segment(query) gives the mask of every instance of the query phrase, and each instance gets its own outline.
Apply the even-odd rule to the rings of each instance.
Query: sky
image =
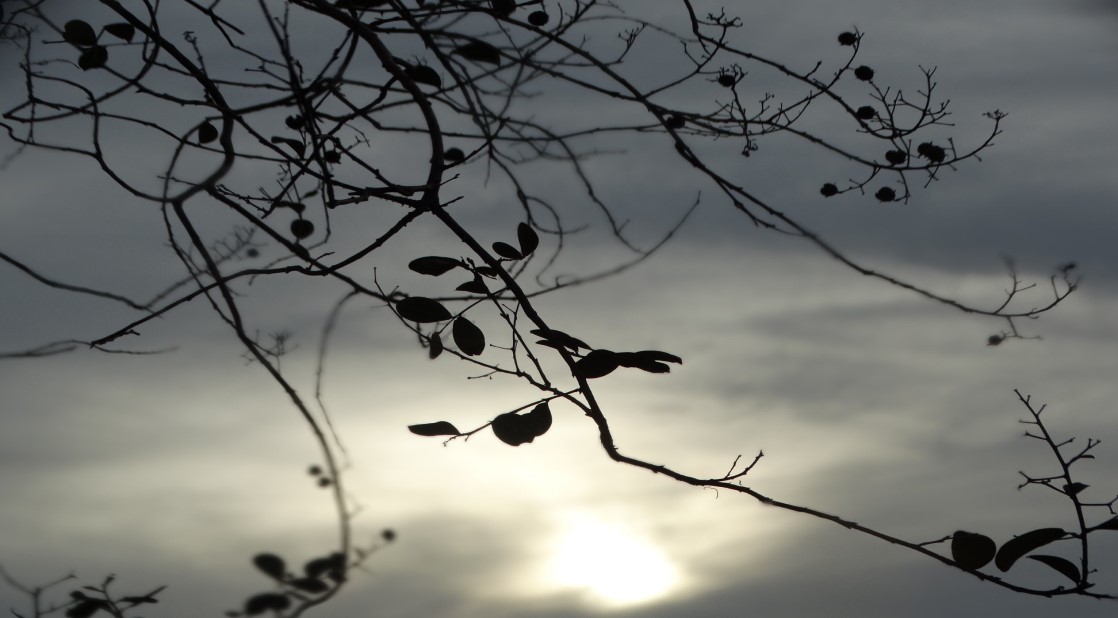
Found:
[[[1075,466],[1089,500],[1113,499],[1118,423],[1113,405],[1118,336],[1118,148],[1118,37],[1118,6],[1101,0],[757,2],[726,9],[744,20],[735,42],[798,68],[841,65],[840,31],[864,32],[859,58],[883,81],[913,93],[923,85],[918,66],[936,67],[937,94],[950,100],[958,142],[980,143],[990,109],[1009,113],[993,148],[896,205],[855,193],[823,199],[818,187],[857,175],[852,167],[794,139],[770,138],[747,160],[737,144],[694,141],[695,149],[758,196],[804,222],[866,266],[985,307],[1004,298],[1007,256],[1023,281],[1039,283],[1020,304],[1042,304],[1059,265],[1074,261],[1083,286],[1053,313],[1018,323],[1027,339],[986,346],[1005,323],[966,314],[850,271],[804,241],[756,229],[677,157],[662,133],[603,140],[585,170],[637,243],[649,247],[699,195],[696,213],[657,255],[617,277],[539,297],[538,306],[554,325],[598,346],[618,350],[665,349],[685,360],[665,376],[622,371],[594,382],[621,451],[701,477],[722,475],[734,460],[765,453],[746,483],[773,498],[816,508],[913,541],[933,541],[960,529],[983,533],[1000,542],[1034,528],[1074,525],[1065,501],[1034,486],[1018,490],[1022,475],[1056,472],[1043,443],[1024,438],[1017,390],[1049,406],[1044,416],[1057,437],[1102,440],[1094,459]],[[443,420],[471,428],[536,398],[535,391],[445,358],[434,360],[374,302],[357,299],[342,311],[326,366],[324,396],[348,454],[347,489],[360,511],[353,521],[358,545],[378,546],[381,529],[394,529],[399,540],[376,551],[341,593],[311,615],[412,617],[767,616],[1113,616],[1116,602],[1022,596],[832,523],[761,505],[742,495],[693,488],[609,460],[597,445],[593,424],[572,407],[554,404],[554,427],[534,443],[510,448],[487,433],[448,444],[407,433],[409,424]],[[165,354],[128,357],[83,351],[37,359],[0,359],[0,567],[26,585],[43,584],[73,571],[90,584],[113,572],[123,593],[169,586],[147,616],[218,616],[269,586],[249,558],[270,551],[298,564],[331,551],[335,535],[331,500],[305,471],[320,458],[296,411],[205,304],[194,302],[145,327],[128,345]],[[157,211],[114,185],[86,160],[29,150],[2,168],[0,250],[63,280],[146,298],[181,277]],[[108,302],[48,289],[0,262],[0,354],[60,339],[94,340],[135,316]],[[253,330],[292,333],[283,371],[306,393],[313,393],[319,331],[340,290],[315,281],[266,279],[241,289]],[[625,257],[566,169],[532,165],[523,174],[575,224],[588,224],[548,275],[592,273]],[[504,184],[474,162],[443,193],[464,198],[455,208],[484,242],[510,239],[522,215]],[[447,240],[436,225],[419,221],[367,266],[386,287],[431,291],[404,265]],[[522,103],[562,126],[631,119],[631,109],[560,90]],[[119,131],[111,135],[111,156],[142,183],[167,159],[166,143]],[[653,84],[672,68],[673,56],[650,36],[622,67],[636,82]],[[1092,557],[1099,591],[1118,593],[1118,535],[1099,536]],[[0,102],[6,112],[22,95],[11,47],[0,48]],[[336,228],[339,247],[360,241],[387,219],[354,213]],[[806,126],[838,141],[853,137],[853,125],[830,112],[805,117]],[[1026,559],[1008,574],[1024,585],[1056,585],[1060,575]],[[744,93],[795,92],[756,66],[745,66]],[[726,92],[713,85],[670,95],[673,104],[706,110]],[[658,23],[678,28],[685,23],[676,2],[632,3]],[[386,169],[406,169],[413,155],[393,136],[377,147]],[[192,115],[157,108],[132,110],[185,130],[199,121]],[[0,586],[0,605],[22,611],[28,601],[9,586]],[[258,167],[234,168],[237,183],[272,182]],[[202,217],[215,238],[229,221]],[[263,244],[263,260],[281,248]],[[0,155],[15,148],[4,135]]]

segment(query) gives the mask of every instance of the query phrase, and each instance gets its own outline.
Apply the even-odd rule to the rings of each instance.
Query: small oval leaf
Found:
[[[439,276],[459,266],[463,266],[460,261],[452,258],[440,256],[427,256],[412,260],[409,264],[409,269],[420,274],[435,276]]]
[[[314,594],[319,594],[325,592],[330,589],[330,586],[320,579],[310,577],[293,579],[289,584],[302,591]]]
[[[253,557],[253,564],[261,571],[274,579],[281,580],[284,578],[286,570],[285,561],[280,557],[274,554],[268,553],[261,553]]]
[[[575,351],[579,349],[589,349],[590,347],[584,342],[562,331],[551,329],[533,329],[531,333],[544,339],[554,345],[551,347],[565,347]]]
[[[1093,530],[1113,530],[1118,531],[1118,516],[1115,516],[1099,525],[1094,527]]]
[[[485,338],[483,332],[474,324],[461,315],[454,320],[452,328],[452,335],[455,342],[461,352],[469,356],[476,356],[481,354],[485,349]]]
[[[952,537],[951,548],[952,559],[964,569],[976,570],[986,566],[994,557],[997,549],[996,542],[984,535],[960,530],[955,532]]]
[[[440,421],[431,423],[411,425],[407,428],[414,434],[427,437],[442,436],[456,436],[461,434],[454,425],[446,421]]]
[[[402,299],[396,303],[396,310],[403,319],[420,323],[430,323],[448,320],[452,317],[449,311],[439,302],[429,298],[414,296]]]
[[[497,416],[491,423],[491,427],[495,435],[503,442],[512,446],[518,446],[522,444],[532,442],[536,436],[532,428],[532,423],[523,416],[511,412]]]
[[[244,613],[249,616],[258,615],[270,610],[279,611],[286,609],[290,606],[290,600],[286,595],[275,593],[264,593],[253,596],[246,601],[244,608]]]
[[[476,62],[500,65],[501,61],[501,55],[499,50],[491,44],[478,40],[476,40],[456,48],[453,52],[469,60]]]
[[[456,287],[456,291],[468,292],[475,294],[487,295],[489,291],[480,277],[476,277],[472,281],[466,282]]]
[[[620,366],[617,354],[611,351],[603,349],[597,349],[588,353],[581,359],[575,363],[575,374],[585,379],[590,379],[599,378],[611,373]]]
[[[96,45],[85,50],[80,56],[78,62],[79,67],[83,70],[88,70],[102,67],[107,63],[108,57],[108,51],[104,46]]]
[[[1025,533],[1004,543],[997,553],[995,560],[996,567],[1003,572],[1008,571],[1017,560],[1032,551],[1066,536],[1066,532],[1059,528],[1042,528]]]
[[[531,411],[524,415],[526,429],[530,431],[537,437],[541,436],[549,430],[553,422],[552,414],[549,408],[548,402],[543,402],[534,407]]]
[[[104,30],[115,37],[130,42],[133,40],[135,33],[135,28],[131,24],[125,23],[113,23],[105,26]]]
[[[496,253],[503,258],[513,260],[519,260],[523,258],[523,255],[516,249],[507,243],[498,241],[498,242],[493,243],[492,247],[495,253]]]
[[[533,253],[539,245],[539,236],[527,223],[519,223],[517,230],[518,240],[520,247],[520,252],[523,256],[527,256]]]
[[[206,121],[197,128],[197,140],[199,144],[204,144],[212,142],[220,136],[218,130],[210,121]]]
[[[1080,583],[1080,571],[1074,564],[1065,558],[1049,555],[1030,555],[1029,558],[1042,563],[1052,568],[1067,577],[1076,584]]]
[[[95,46],[97,42],[97,34],[90,24],[82,20],[70,20],[64,26],[63,36],[64,40],[72,44],[83,47]]]
[[[422,65],[410,67],[407,71],[407,75],[415,82],[433,86],[437,88],[441,86],[441,78],[435,70],[428,66]]]
[[[429,349],[428,354],[430,359],[433,360],[440,356],[444,349],[444,347],[440,333],[436,331],[429,338]]]

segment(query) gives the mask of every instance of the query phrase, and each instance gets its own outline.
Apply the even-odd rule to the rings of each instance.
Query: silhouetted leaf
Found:
[[[261,553],[253,557],[253,563],[260,571],[273,578],[281,581],[285,575],[286,569],[285,561],[280,557],[274,554],[268,553]]]
[[[320,579],[308,577],[293,580],[290,582],[292,586],[302,591],[314,594],[319,594],[325,592],[330,589],[330,586]]]
[[[283,144],[289,146],[300,158],[305,154],[305,145],[300,141],[279,136],[274,136],[269,140],[274,144]]]
[[[536,406],[529,412],[523,416],[526,428],[532,432],[536,437],[541,436],[549,430],[552,424],[552,414],[549,408],[548,402],[542,402]]]
[[[500,415],[493,419],[491,427],[495,435],[503,442],[512,446],[518,446],[522,444],[532,442],[537,435],[535,431],[535,424],[525,416],[510,412]]]
[[[441,86],[441,78],[435,70],[428,66],[423,65],[419,65],[408,68],[406,72],[409,77],[415,82],[430,85],[437,88]]]
[[[1099,525],[1094,527],[1093,529],[1098,530],[1113,530],[1118,531],[1118,516],[1115,516]]]
[[[1080,580],[1080,571],[1074,564],[1065,558],[1049,555],[1030,555],[1029,558],[1042,563],[1054,569],[1070,579],[1074,583],[1078,584]]]
[[[670,367],[664,363],[669,362],[681,364],[682,360],[677,356],[664,352],[650,350],[644,351],[619,353],[617,355],[619,365],[624,367],[637,368],[654,373],[666,373],[670,371]]]
[[[640,357],[637,353],[625,352],[616,353],[617,362],[620,366],[628,368],[637,368],[652,373],[667,373],[671,371],[668,365],[646,357]]]
[[[466,282],[458,286],[455,290],[483,295],[488,294],[488,289],[480,277],[475,277],[472,281]]]
[[[209,121],[205,121],[197,128],[197,140],[199,144],[204,144],[212,142],[219,137],[219,130]]]
[[[493,243],[492,247],[495,253],[504,258],[512,260],[519,260],[523,258],[523,255],[516,249],[510,245],[504,242],[499,241]]]
[[[500,65],[501,59],[500,51],[492,45],[483,41],[476,40],[458,47],[452,52],[472,61]]]
[[[575,374],[585,379],[592,379],[602,377],[611,373],[619,367],[618,355],[611,351],[603,349],[597,349],[588,353],[575,364]]]
[[[251,597],[245,602],[244,613],[249,616],[258,615],[270,610],[282,611],[290,606],[290,600],[286,595],[275,593],[263,593]]]
[[[499,271],[496,270],[487,266],[480,266],[475,269],[477,273],[486,277],[491,278],[495,278],[499,277]]]
[[[998,569],[1005,572],[1020,558],[1032,551],[1062,538],[1066,535],[1065,531],[1059,528],[1042,528],[1025,533],[1004,543],[997,553],[995,563]]]
[[[96,45],[97,41],[97,34],[90,24],[81,20],[70,20],[64,26],[63,37],[65,41],[78,46],[85,47]]]
[[[135,33],[135,28],[131,24],[125,23],[114,23],[105,25],[104,30],[110,34],[120,39],[130,42],[133,40]]]
[[[465,153],[460,149],[455,146],[444,151],[443,157],[446,162],[451,163],[455,163],[463,161],[465,158]]]
[[[507,17],[513,13],[518,7],[516,0],[490,0],[491,10],[496,14]]]
[[[88,599],[69,608],[66,613],[67,618],[88,618],[100,610],[108,608],[108,603],[102,600]]]
[[[434,332],[429,338],[429,358],[432,360],[436,359],[444,351],[444,346],[439,332]]]
[[[562,331],[551,329],[535,329],[529,332],[535,335],[541,337],[551,343],[553,347],[565,347],[575,351],[579,349],[589,349],[588,345],[582,341]]]
[[[1089,487],[1089,485],[1079,482],[1074,482],[1069,484],[1066,484],[1063,488],[1066,493],[1070,495],[1076,495]]]
[[[480,355],[485,349],[485,338],[483,332],[474,324],[462,316],[458,316],[454,321],[452,327],[452,335],[455,342],[461,352],[469,356],[473,356]]]
[[[527,256],[533,253],[539,244],[539,236],[527,223],[519,223],[517,230],[518,240],[520,247],[520,252],[523,256]]]
[[[80,56],[78,62],[79,67],[85,70],[103,67],[106,63],[108,58],[108,51],[104,46],[96,45],[85,50]]]
[[[462,266],[460,261],[452,258],[439,256],[427,256],[412,260],[409,264],[409,268],[413,271],[421,274],[433,276],[439,276],[457,267]]]
[[[413,296],[402,299],[396,303],[396,311],[406,320],[422,323],[432,323],[451,319],[452,315],[444,306],[437,301],[424,297]]]
[[[308,578],[317,578],[334,568],[335,562],[332,558],[328,557],[311,559],[304,566],[304,572]]]
[[[962,567],[967,569],[976,570],[986,566],[994,557],[997,549],[996,542],[984,535],[959,530],[952,535],[951,550],[952,559]]]
[[[461,435],[454,425],[446,421],[440,421],[431,423],[411,425],[407,428],[414,434],[427,437],[442,436],[452,436]]]

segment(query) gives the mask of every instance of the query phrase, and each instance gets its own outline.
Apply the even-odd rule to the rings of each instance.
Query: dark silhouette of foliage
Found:
[[[279,554],[260,553],[251,560],[273,587],[250,594],[235,614],[299,616],[338,593],[354,568],[396,535],[386,530],[379,545],[362,548],[352,542],[353,507],[344,487],[343,453],[325,408],[315,410],[280,367],[286,336],[262,340],[241,308],[250,280],[295,276],[332,282],[339,301],[324,322],[318,379],[340,307],[355,297],[375,302],[440,363],[452,358],[488,375],[518,380],[540,392],[534,399],[463,432],[448,419],[409,425],[411,434],[464,441],[487,427],[505,445],[526,446],[553,427],[552,402],[565,403],[595,426],[605,457],[687,485],[714,488],[837,524],[962,570],[994,585],[1030,595],[1111,597],[1092,589],[1088,535],[1118,528],[1114,518],[1092,525],[1087,509],[1112,509],[1114,502],[1083,502],[1086,486],[1071,479],[1071,468],[1097,444],[1067,456],[1067,443],[1054,440],[1025,396],[1036,438],[1049,444],[1062,470],[1052,477],[1026,477],[1026,484],[1053,488],[1072,504],[1080,529],[1039,528],[997,544],[989,536],[961,531],[934,541],[908,541],[809,507],[780,501],[744,484],[762,454],[716,478],[701,478],[617,449],[609,417],[590,384],[624,368],[666,374],[681,357],[657,350],[614,352],[539,310],[537,297],[619,274],[654,255],[700,204],[680,205],[652,248],[639,248],[611,205],[598,196],[584,166],[597,138],[651,134],[702,180],[703,201],[723,204],[757,227],[800,238],[851,271],[1004,327],[988,344],[1026,338],[1017,326],[1060,305],[1079,285],[1071,264],[1051,277],[1051,293],[1038,301],[1011,266],[1005,300],[993,308],[971,305],[857,261],[798,219],[722,173],[699,144],[730,140],[751,157],[774,135],[790,136],[821,148],[857,171],[852,181],[803,177],[827,199],[849,194],[868,201],[908,204],[924,186],[980,156],[1000,133],[1005,113],[992,110],[986,135],[947,136],[948,103],[936,95],[935,69],[921,69],[922,88],[914,98],[884,84],[872,67],[857,63],[864,35],[855,30],[827,36],[836,55],[804,70],[735,46],[740,20],[725,13],[702,15],[687,0],[673,4],[678,22],[664,26],[642,19],[638,2],[615,5],[591,0],[530,1],[272,0],[253,3],[174,0],[156,3],[98,0],[78,20],[67,4],[41,0],[12,0],[3,4],[3,37],[22,59],[25,91],[7,99],[0,124],[12,144],[89,160],[133,198],[153,205],[166,224],[168,245],[183,268],[147,301],[62,281],[31,266],[34,260],[0,251],[1,260],[46,286],[109,300],[130,313],[116,330],[85,341],[57,341],[2,356],[32,359],[86,347],[103,352],[142,353],[127,338],[193,300],[205,299],[254,363],[285,393],[322,453],[310,473],[335,502],[340,542],[295,573]],[[630,258],[575,279],[551,277],[549,270],[578,228],[565,208],[531,185],[524,168],[557,162]],[[503,239],[487,239],[461,215],[471,199],[454,194],[456,179],[481,168],[510,186]],[[593,114],[548,125],[532,93],[538,82],[583,97],[600,97],[629,105],[631,120],[611,126]],[[624,61],[639,41],[652,37],[688,65],[651,86],[635,78]],[[132,606],[156,602],[158,593],[118,598],[107,590],[111,580],[62,604],[68,616],[121,615]],[[436,224],[455,241],[416,248],[406,265],[375,261],[386,244],[419,219]],[[133,170],[105,146],[140,135],[162,140],[171,161],[163,169]],[[1071,581],[1031,588],[983,571],[991,560],[1004,573],[1026,555]],[[770,72],[803,93],[785,100],[747,101],[748,69]],[[392,222],[355,241],[349,227],[374,207]],[[835,135],[810,134],[799,122],[809,108],[830,115]],[[202,224],[217,209],[238,221],[226,236],[214,237]],[[438,296],[408,293],[418,275],[441,278]],[[1078,562],[1033,551],[1075,544]],[[596,18],[603,14],[624,25],[620,45]],[[295,33],[313,23],[316,49],[301,48]],[[408,144],[399,152],[378,151],[379,136]],[[25,588],[6,575],[8,583],[35,597],[49,587]],[[231,174],[234,164],[255,174],[248,182]],[[54,129],[83,121],[92,131]],[[858,147],[845,146],[844,133],[859,137]],[[168,17],[193,21],[167,28]],[[950,539],[950,551],[932,549]],[[35,605],[34,618],[50,612]]]

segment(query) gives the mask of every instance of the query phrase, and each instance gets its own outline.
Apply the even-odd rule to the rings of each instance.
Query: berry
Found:
[[[528,23],[534,26],[539,27],[547,24],[550,18],[548,14],[544,11],[535,11],[528,15]]]
[[[820,193],[825,197],[830,197],[839,193],[838,188],[835,184],[831,183],[826,183],[820,188]]]
[[[872,80],[875,74],[874,70],[867,66],[863,65],[858,67],[854,70],[854,74],[856,78],[862,81],[868,81]]]
[[[260,256],[259,251],[255,248],[251,247],[247,249],[245,253],[247,258],[255,258]]]
[[[996,346],[1000,344],[1004,341],[1004,336],[995,334],[988,337],[987,344],[989,346]]]
[[[311,221],[304,219],[296,219],[291,224],[290,229],[293,236],[297,239],[304,239],[310,236],[314,233],[314,225]]]
[[[667,116],[664,122],[665,126],[671,129],[680,129],[684,127],[686,123],[685,119],[682,115],[673,113]]]
[[[855,114],[858,119],[865,120],[870,120],[874,118],[877,114],[875,109],[871,106],[862,106],[857,109]]]
[[[335,164],[341,162],[341,153],[335,150],[331,150],[323,153],[323,160],[328,163]]]
[[[905,163],[907,159],[907,156],[905,152],[900,150],[890,150],[885,153],[885,157],[888,162],[893,165],[900,165]]]
[[[728,73],[724,73],[719,75],[717,79],[718,84],[724,87],[728,88],[733,87],[736,83],[736,79],[732,74]]]
[[[448,148],[444,153],[444,158],[447,163],[455,163],[463,161],[465,157],[464,152],[460,149],[456,147]]]
[[[842,32],[838,37],[838,41],[840,45],[847,46],[852,46],[859,40],[856,34],[852,32]]]
[[[875,197],[882,202],[893,202],[896,198],[896,194],[893,188],[887,187],[883,187],[875,193]]]

